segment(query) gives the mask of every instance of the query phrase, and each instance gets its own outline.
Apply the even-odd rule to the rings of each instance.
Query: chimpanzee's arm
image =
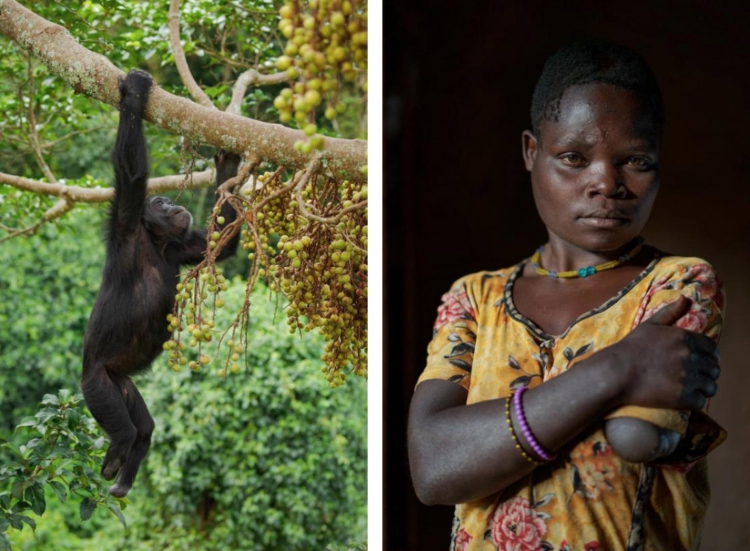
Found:
[[[134,232],[140,223],[145,200],[148,171],[148,160],[145,139],[143,134],[142,119],[152,83],[149,73],[132,69],[125,78],[120,80],[120,118],[116,142],[111,154],[111,159],[115,174],[115,197],[111,207],[110,224],[110,241],[122,240]]]
[[[178,256],[180,264],[196,264],[203,260],[207,244],[207,229],[193,230],[188,234],[179,251]],[[222,150],[215,157],[217,174],[216,183],[217,190],[228,178],[236,177],[241,158],[238,154]],[[235,254],[239,243],[239,232],[236,234],[219,253],[216,260],[223,260]],[[217,224],[218,231],[236,219],[236,213],[230,203],[226,202],[222,205],[220,215],[225,219],[223,224]]]

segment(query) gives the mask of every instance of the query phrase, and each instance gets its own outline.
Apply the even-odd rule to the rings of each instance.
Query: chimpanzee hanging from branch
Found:
[[[101,287],[89,321],[84,344],[82,388],[86,403],[94,417],[112,439],[102,466],[102,476],[108,480],[118,477],[109,492],[116,497],[124,497],[131,488],[140,465],[149,449],[154,423],[145,403],[130,376],[147,369],[170,337],[166,320],[174,305],[180,265],[195,264],[203,260],[206,247],[206,230],[190,230],[192,218],[188,211],[163,197],[146,198],[148,159],[142,124],[142,118],[152,84],[150,75],[142,71],[132,70],[120,83],[120,120],[116,141],[111,157],[115,175],[115,196],[110,209],[106,240],[107,251]],[[235,153],[222,151],[216,156],[217,186],[236,175],[241,158]],[[228,202],[223,203],[221,213],[225,220],[219,229],[235,220],[236,213]],[[235,253],[239,238],[237,234],[216,258],[220,260]]]

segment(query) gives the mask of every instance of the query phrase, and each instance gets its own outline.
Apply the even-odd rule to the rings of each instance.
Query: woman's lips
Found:
[[[621,227],[629,222],[629,218],[624,212],[617,210],[600,209],[589,213],[579,218],[583,223],[591,226],[603,228]]]
[[[618,227],[626,225],[630,220],[626,218],[595,216],[588,215],[580,218],[579,220],[585,224],[595,227],[608,228]]]

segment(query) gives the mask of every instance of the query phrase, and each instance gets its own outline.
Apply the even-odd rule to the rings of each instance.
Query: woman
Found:
[[[523,153],[538,211],[548,230],[549,242],[530,258],[511,268],[469,275],[457,281],[443,297],[426,366],[414,393],[409,419],[409,448],[412,476],[418,497],[427,504],[457,504],[451,549],[456,550],[662,550],[697,549],[708,499],[705,455],[725,438],[725,432],[705,414],[707,400],[717,392],[719,339],[723,298],[720,281],[711,266],[701,259],[668,255],[642,243],[639,236],[648,219],[659,185],[659,151],[663,122],[662,99],[654,77],[641,58],[626,48],[599,41],[587,41],[562,49],[547,61],[532,101],[532,130],[523,132]]]

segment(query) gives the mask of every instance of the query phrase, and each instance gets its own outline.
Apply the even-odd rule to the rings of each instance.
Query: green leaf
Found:
[[[81,519],[85,521],[90,519],[97,505],[96,502],[89,498],[84,498],[81,503],[79,508],[80,514]]]
[[[57,396],[50,394],[45,394],[43,398],[41,403],[44,405],[51,405],[58,406],[60,403]]]
[[[24,480],[16,480],[13,484],[11,488],[11,496],[19,500],[23,499],[24,490],[25,490],[28,482]]]
[[[34,483],[26,492],[26,498],[31,504],[31,508],[34,513],[42,517],[46,509],[46,502],[44,492],[44,487],[39,483]]]
[[[115,514],[122,524],[124,528],[127,528],[127,523],[125,518],[120,508],[117,504],[111,503],[109,505],[109,509]]]
[[[65,486],[61,483],[57,481],[50,481],[49,483],[51,487],[55,493],[61,503],[65,503],[67,496],[67,490]]]
[[[8,519],[10,523],[11,527],[19,531],[23,529],[23,523],[21,519],[21,515],[15,514],[11,514],[8,518]]]
[[[34,532],[36,529],[36,525],[35,521],[31,518],[27,516],[23,515],[19,515],[21,520],[30,526]]]
[[[122,9],[122,7],[119,1],[120,0],[99,0],[98,4],[99,3],[104,7],[108,9]]]
[[[229,87],[225,84],[214,86],[214,87],[207,88],[203,91],[211,98],[215,98],[221,94]]]
[[[9,541],[6,534],[4,533],[0,533],[0,551],[12,551],[12,549]]]
[[[17,428],[26,427],[33,427],[37,425],[37,421],[33,418],[27,418],[17,425]]]
[[[22,460],[24,458],[23,454],[20,449],[16,445],[11,442],[7,442],[1,446],[9,449],[19,456]]]

